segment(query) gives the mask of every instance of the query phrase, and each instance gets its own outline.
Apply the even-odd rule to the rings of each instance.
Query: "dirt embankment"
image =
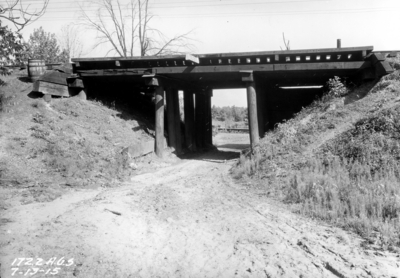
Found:
[[[94,99],[87,101],[82,101],[76,98],[53,98],[50,103],[43,101],[41,93],[31,92],[33,83],[26,81],[26,72],[22,71],[9,76],[1,76],[0,97],[0,186],[8,186],[17,187],[28,184],[32,187],[39,186],[43,188],[52,185],[82,186],[86,187],[102,185],[108,187],[126,179],[137,172],[138,168],[143,168],[151,159],[136,159],[130,156],[126,150],[141,143],[154,141],[154,133],[151,129],[152,125],[146,114],[124,109],[127,104],[120,101],[107,102]]]
[[[237,154],[230,152],[213,151],[154,172],[135,176],[129,183],[117,188],[84,190],[72,190],[67,194],[51,202],[23,205],[11,208],[4,212],[1,228],[1,277],[11,277],[12,263],[15,258],[41,258],[48,260],[53,257],[73,259],[73,265],[65,263],[60,268],[58,277],[275,277],[400,277],[400,255],[363,248],[363,241],[358,237],[333,227],[327,226],[288,212],[283,206],[250,189],[250,184],[237,184],[230,178],[229,171],[237,159]],[[21,271],[27,271],[29,266],[20,266]],[[223,139],[219,144],[226,147]],[[45,277],[43,273],[34,277]],[[17,273],[15,277],[23,277]]]

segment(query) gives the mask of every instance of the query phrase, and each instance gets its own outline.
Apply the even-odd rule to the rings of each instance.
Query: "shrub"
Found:
[[[328,94],[329,95],[335,97],[342,97],[346,95],[349,91],[347,87],[346,88],[346,83],[341,81],[340,78],[341,77],[336,76],[333,78],[329,79],[329,80],[327,83],[329,89]]]

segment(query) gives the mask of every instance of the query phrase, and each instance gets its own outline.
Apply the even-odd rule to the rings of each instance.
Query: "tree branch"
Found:
[[[18,33],[26,26],[34,22],[42,16],[43,16],[45,12],[49,2],[49,0],[43,0],[43,4],[40,10],[36,10],[32,11],[29,9],[31,5],[24,6],[21,0],[15,0],[10,3],[6,0],[6,4],[0,3],[0,17],[11,22],[16,28]]]
[[[153,17],[150,13],[150,0],[129,0],[127,6],[123,6],[119,0],[99,0],[95,1],[87,0],[91,4],[97,6],[97,12],[89,14],[80,5],[82,16],[81,24],[89,29],[95,30],[98,34],[97,38],[98,42],[94,47],[109,43],[114,51],[121,57],[134,56],[134,52],[138,51],[140,56],[153,55],[163,55],[167,53],[184,53],[182,49],[191,49],[192,47],[190,35],[192,31],[168,39],[159,29],[149,26]],[[107,55],[112,52],[108,50]]]
[[[286,42],[285,36],[283,32],[283,39],[286,50],[290,50],[290,41]],[[282,46],[281,49],[282,51]]]

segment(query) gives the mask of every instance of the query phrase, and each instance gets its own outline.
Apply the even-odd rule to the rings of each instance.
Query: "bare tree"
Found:
[[[138,20],[139,36],[140,50],[141,56],[145,56],[149,53],[156,56],[171,54],[179,54],[184,53],[178,49],[191,49],[192,45],[188,42],[192,40],[190,37],[191,31],[176,36],[172,38],[167,38],[160,30],[150,27],[149,23],[153,17],[148,11],[149,0],[137,0],[138,6],[139,22]]]
[[[0,19],[4,19],[11,22],[17,28],[17,32],[21,31],[24,27],[40,18],[45,13],[49,0],[44,0],[41,2],[37,1],[37,4],[41,4],[38,6],[41,8],[32,8],[31,4],[24,4],[22,0],[4,0],[0,5]]]
[[[285,47],[285,50],[290,50],[290,41],[289,40],[286,42],[285,36],[283,32],[283,39]],[[283,50],[282,47],[281,48],[280,46],[281,50]]]
[[[65,25],[61,28],[61,32],[58,36],[59,46],[60,44],[61,49],[67,53],[68,59],[75,57],[80,57],[83,53],[83,44],[80,35],[79,31],[78,26],[71,23],[72,24]]]
[[[193,48],[190,37],[191,31],[169,38],[163,34],[161,30],[151,27],[151,21],[154,16],[150,14],[149,9],[150,0],[129,0],[127,4],[123,5],[119,0],[91,0],[88,5],[96,8],[94,13],[86,12],[84,7],[81,6],[82,19],[82,23],[86,28],[97,31],[97,41],[93,48],[106,44],[112,45],[107,54],[113,52],[122,57],[134,56],[135,52],[141,56],[154,55],[158,56],[163,55],[184,53]]]

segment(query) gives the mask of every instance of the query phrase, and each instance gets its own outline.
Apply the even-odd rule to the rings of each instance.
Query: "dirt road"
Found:
[[[117,188],[72,191],[51,202],[22,205],[3,211],[0,235],[1,277],[28,277],[34,268],[40,268],[33,277],[184,277],[400,277],[400,259],[398,255],[380,251],[366,250],[360,247],[361,239],[339,229],[326,226],[287,211],[283,206],[245,189],[230,178],[229,171],[237,156],[234,152],[213,151],[151,173],[134,176],[130,183]],[[38,258],[43,259],[43,265],[36,266],[25,265],[26,259],[18,266],[14,258],[34,258],[33,263],[38,262]],[[225,151],[231,146],[220,141]]]

